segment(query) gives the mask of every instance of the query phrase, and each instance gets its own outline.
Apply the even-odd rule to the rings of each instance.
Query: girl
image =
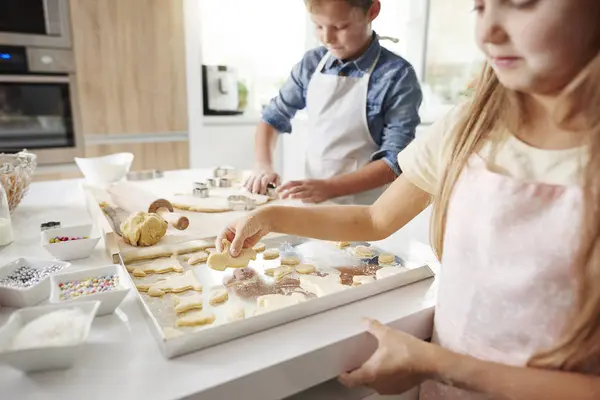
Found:
[[[435,126],[430,133],[416,139],[398,158],[403,173],[372,207],[350,206],[302,208],[272,207],[263,209],[228,227],[221,235],[233,241],[232,250],[235,256],[242,246],[251,246],[271,230],[328,240],[381,240],[406,224],[433,200],[433,243],[442,263],[432,345],[370,321],[369,330],[379,341],[379,348],[363,366],[339,377],[348,386],[367,385],[384,394],[399,393],[421,383],[421,399],[466,399],[489,398],[530,399],[600,399],[600,154],[600,3],[596,0],[476,0],[477,40],[488,61],[472,101]]]

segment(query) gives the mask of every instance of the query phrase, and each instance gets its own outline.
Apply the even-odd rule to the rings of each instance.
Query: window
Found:
[[[200,25],[202,48],[202,63],[209,65],[227,65],[236,69],[241,82],[248,88],[248,104],[246,110],[247,114],[259,114],[263,106],[277,93],[280,86],[289,76],[292,66],[299,62],[304,52],[308,49],[319,45],[313,27],[302,0],[198,0],[200,4]],[[422,118],[425,122],[437,119],[458,101],[480,69],[483,59],[475,44],[474,35],[475,14],[471,12],[472,0],[382,0],[382,12],[372,26],[380,36],[397,38],[399,42],[382,41],[382,45],[411,62],[421,80],[424,93],[424,103],[421,110]]]
[[[247,113],[256,114],[260,112],[263,104],[267,103],[277,93],[280,86],[289,75],[293,65],[300,61],[307,45],[307,33],[308,25],[303,1],[275,0],[201,0],[201,15],[202,63],[208,65],[227,65],[236,69],[240,80],[248,89],[248,100]]]
[[[425,61],[425,90],[430,109],[455,104],[465,92],[469,85],[480,71],[482,66],[483,56],[475,43],[474,35],[476,14],[471,12],[472,6],[472,0],[429,0],[429,10],[427,42]]]

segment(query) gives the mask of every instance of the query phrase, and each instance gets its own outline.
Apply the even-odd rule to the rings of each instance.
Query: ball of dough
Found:
[[[133,246],[151,246],[159,242],[166,233],[168,224],[162,217],[157,214],[153,213],[138,212],[129,216],[121,225],[121,229],[124,241]]]

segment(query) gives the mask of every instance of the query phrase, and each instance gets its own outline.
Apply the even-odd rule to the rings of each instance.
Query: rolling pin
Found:
[[[156,213],[176,229],[181,230],[185,230],[189,225],[189,219],[179,213],[175,213],[172,204],[166,199],[160,198],[152,193],[146,191],[129,182],[120,182],[108,188],[108,192],[116,205],[132,213],[142,211],[152,213]]]

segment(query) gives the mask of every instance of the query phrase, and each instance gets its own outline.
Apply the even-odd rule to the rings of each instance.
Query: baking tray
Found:
[[[222,305],[212,306],[208,303],[211,287],[224,287],[224,282],[230,279],[235,270],[214,271],[204,263],[191,266],[186,263],[183,255],[175,255],[185,270],[193,270],[195,275],[203,286],[202,294],[204,302],[203,310],[211,312],[216,316],[215,322],[205,327],[175,327],[176,315],[173,304],[173,294],[167,294],[159,298],[138,291],[139,303],[150,324],[151,330],[164,356],[170,358],[192,352],[264,330],[378,294],[390,290],[426,279],[435,275],[432,269],[418,260],[409,260],[396,256],[393,267],[402,268],[403,272],[359,286],[353,287],[321,297],[312,298],[302,303],[258,315],[252,315],[256,305],[256,299],[244,300],[229,289],[229,300]],[[334,243],[284,235],[263,240],[267,248],[278,248],[282,255],[295,254],[300,257],[302,263],[314,264],[322,272],[333,274],[338,272],[335,267],[354,267],[377,262],[377,254],[389,253],[367,243],[352,243],[349,247],[340,249]],[[274,279],[263,274],[266,269],[280,266],[280,260],[263,260],[261,253],[249,265],[267,284],[274,283]],[[369,259],[361,259],[353,254],[352,248],[358,245],[367,245],[373,249],[374,257]],[[229,323],[227,317],[230,307],[244,306],[247,318]],[[129,274],[134,285],[155,282],[175,273],[149,275],[140,279]],[[149,263],[168,263],[170,259],[160,259],[151,261],[134,263],[129,265]],[[189,291],[178,295],[183,296],[198,292]],[[294,280],[295,274],[288,277]]]

